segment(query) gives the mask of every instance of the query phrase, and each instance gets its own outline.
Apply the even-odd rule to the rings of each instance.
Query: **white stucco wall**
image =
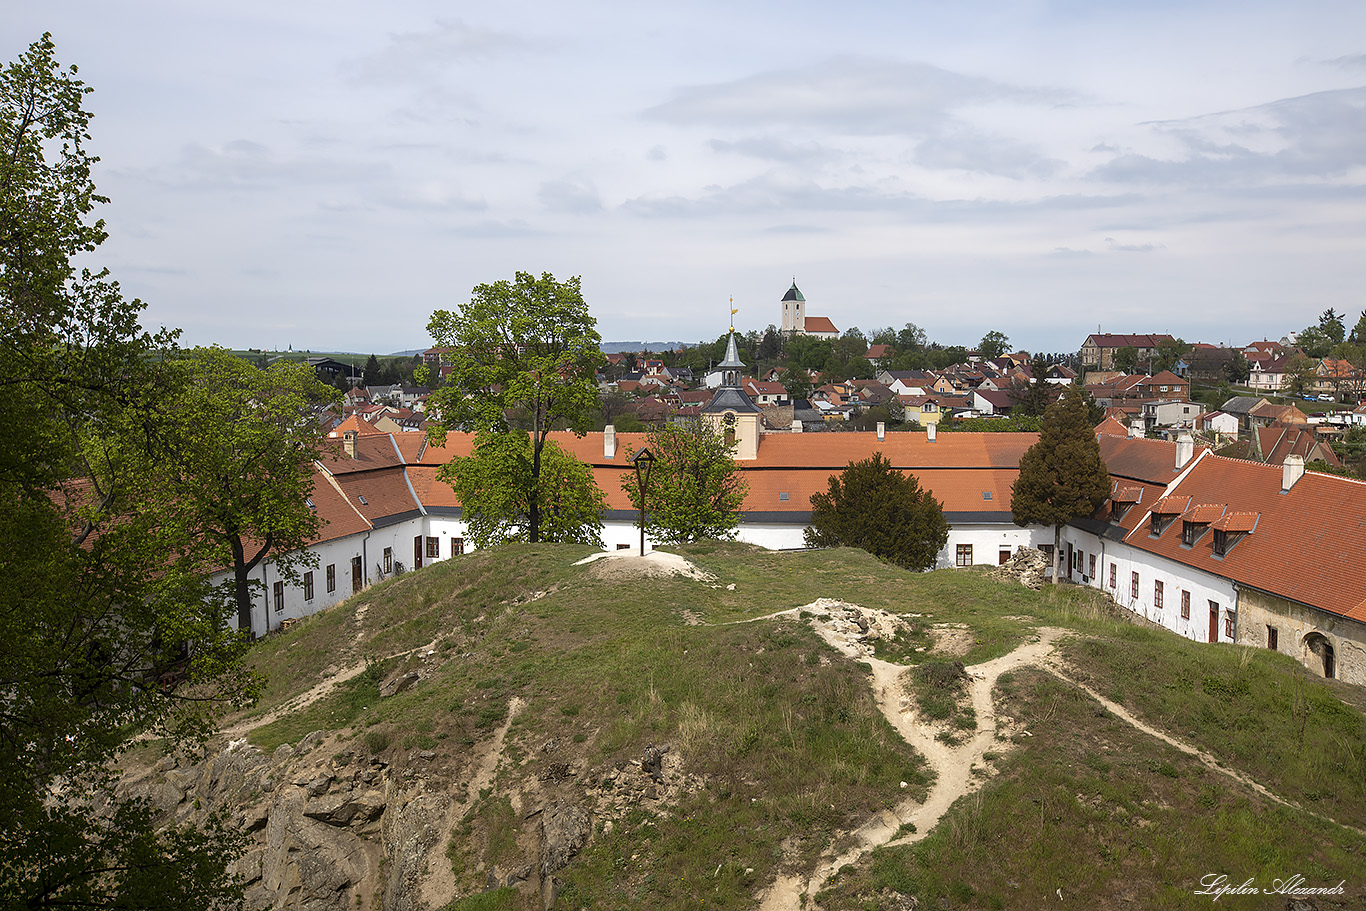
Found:
[[[1234,642],[1236,637],[1228,635],[1225,621],[1231,613],[1235,617],[1234,632],[1236,636],[1237,597],[1233,584],[1226,579],[1150,553],[1122,542],[1106,541],[1075,528],[1066,527],[1061,535],[1065,561],[1068,542],[1082,552],[1081,571],[1073,573],[1073,580],[1081,584],[1083,574],[1087,575],[1086,585],[1104,590],[1120,605],[1193,641],[1208,642],[1211,604],[1217,605],[1219,615],[1216,642]],[[1182,591],[1190,593],[1190,618],[1181,618]],[[1163,582],[1163,601],[1161,609],[1155,605],[1155,582]],[[1094,554],[1097,558],[1096,579],[1089,576],[1089,557]],[[1138,573],[1138,595],[1131,594],[1133,573]],[[1114,565],[1115,586],[1110,585],[1111,565]]]

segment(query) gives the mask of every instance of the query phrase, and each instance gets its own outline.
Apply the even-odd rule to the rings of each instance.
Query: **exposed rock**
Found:
[[[304,787],[309,797],[318,797],[327,793],[335,777],[330,774],[324,773],[317,776],[308,781]]]
[[[661,748],[650,744],[645,751],[641,763],[642,773],[648,775],[657,782],[663,782],[662,767],[663,757],[669,750],[668,744]]]
[[[421,676],[417,671],[412,671],[391,678],[380,685],[379,694],[381,698],[387,698],[405,692],[421,680]]]
[[[332,826],[362,825],[379,817],[384,811],[386,805],[384,794],[376,790],[368,790],[359,793],[351,792],[332,794],[307,803],[304,810],[304,815]]]
[[[441,840],[440,827],[450,800],[447,794],[427,791],[421,781],[405,784],[390,776],[386,793],[386,809],[380,819],[381,837],[388,863],[383,889],[382,907],[387,911],[418,911],[422,906],[420,899],[420,881],[427,865],[428,854]]]
[[[576,806],[559,804],[547,808],[541,815],[542,844],[540,869],[543,882],[548,881],[552,874],[564,868],[586,845],[591,829],[591,818],[585,810]]]

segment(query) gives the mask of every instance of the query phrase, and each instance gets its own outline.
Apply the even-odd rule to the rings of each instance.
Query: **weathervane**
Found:
[[[730,299],[731,308],[730,312],[731,316],[730,324],[730,330],[733,334],[735,330],[734,321],[734,315],[738,312],[738,308],[734,308],[733,303],[735,302],[732,295]]]

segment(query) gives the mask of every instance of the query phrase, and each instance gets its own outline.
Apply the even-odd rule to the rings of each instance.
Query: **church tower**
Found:
[[[791,286],[782,299],[783,307],[781,329],[786,334],[802,333],[805,329],[805,298],[796,286],[794,278]]]
[[[761,413],[745,393],[741,385],[744,363],[739,359],[733,327],[728,338],[725,358],[718,366],[722,373],[722,382],[709,404],[701,410],[702,423],[724,438],[732,449],[732,457],[738,460],[756,460],[759,442]]]

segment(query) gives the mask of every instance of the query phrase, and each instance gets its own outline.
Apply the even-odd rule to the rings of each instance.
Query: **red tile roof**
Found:
[[[1132,531],[1125,540],[1136,547],[1274,595],[1339,614],[1359,611],[1366,602],[1366,567],[1361,558],[1366,548],[1366,482],[1307,471],[1289,490],[1282,491],[1282,469],[1275,466],[1209,454],[1199,460],[1173,491],[1198,503],[1227,505],[1229,511],[1211,524],[1216,529],[1240,534],[1221,558],[1213,553],[1213,536],[1204,536],[1192,546],[1182,546],[1180,529],[1168,529],[1155,539],[1142,530]]]
[[[880,443],[873,432],[814,434],[766,434],[762,436],[757,459],[739,463],[751,490],[743,506],[746,512],[808,513],[810,494],[828,489],[828,479],[852,462],[868,458],[878,450],[894,465],[912,474],[943,503],[946,513],[995,513],[1009,516],[1011,491],[1022,453],[1038,439],[1035,433],[941,433],[934,443],[919,433],[888,433]],[[630,470],[628,453],[644,446],[646,434],[618,432],[616,457],[606,458],[601,433],[581,438],[566,432],[555,432],[549,437],[581,460],[593,466],[595,479],[607,496],[609,509],[630,509],[629,499],[620,489],[621,474]],[[468,455],[471,442],[469,435],[450,433],[444,446],[429,446],[422,455],[422,466],[437,466],[458,455]],[[420,497],[438,494],[440,505],[456,505],[452,497],[448,501],[432,479],[416,480],[424,470],[412,471]]]
[[[804,329],[807,332],[818,333],[838,333],[839,331],[829,318],[820,316],[807,316],[804,320]]]
[[[1151,511],[1159,515],[1181,515],[1189,509],[1192,497],[1186,496],[1164,496],[1152,505]]]
[[[1224,515],[1226,511],[1226,506],[1217,504],[1202,504],[1191,507],[1181,518],[1186,522],[1205,525],[1212,523]]]

